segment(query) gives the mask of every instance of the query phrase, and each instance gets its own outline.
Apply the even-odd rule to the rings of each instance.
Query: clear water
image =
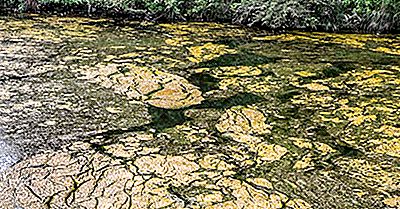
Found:
[[[263,31],[216,23],[187,23],[163,24],[97,19],[29,16],[23,19],[0,17],[0,129],[5,130],[2,138],[9,146],[0,145],[0,160],[8,166],[0,182],[0,208],[12,208],[18,206],[25,208],[306,208],[395,208],[399,206],[400,176],[400,103],[400,36],[396,34],[387,35],[343,34],[293,32],[285,34],[273,34]],[[10,149],[22,150],[20,159],[16,164],[11,154]]]

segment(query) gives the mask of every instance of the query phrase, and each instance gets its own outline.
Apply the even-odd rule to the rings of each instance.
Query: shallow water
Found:
[[[16,163],[18,161],[19,155],[18,151],[13,147],[10,146],[4,142],[0,140],[0,148],[2,152],[0,154],[0,173],[7,169],[9,167]]]
[[[0,136],[0,208],[400,208],[400,98],[400,35],[331,34],[295,32],[277,35],[262,31],[215,23],[156,24],[145,22],[121,22],[105,19],[69,18],[30,16],[24,19],[0,17],[0,130],[5,130]],[[3,164],[1,159],[13,159]]]

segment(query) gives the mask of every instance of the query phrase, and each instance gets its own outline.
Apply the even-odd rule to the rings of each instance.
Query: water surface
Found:
[[[192,23],[160,24],[99,19],[30,16],[24,19],[0,17],[0,130],[5,130],[0,136],[0,208],[396,208],[400,208],[400,110],[400,35],[341,34],[293,32],[285,34],[273,34],[263,31],[216,23]]]

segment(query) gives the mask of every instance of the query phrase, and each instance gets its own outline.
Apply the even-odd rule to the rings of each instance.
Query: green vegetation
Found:
[[[307,29],[331,31],[377,32],[400,31],[400,1],[396,0],[194,0],[190,1],[186,0],[6,0],[0,7],[9,11],[27,11],[69,13],[78,13],[88,15],[127,15],[134,18],[161,21],[185,21],[192,20],[233,22],[253,26],[259,26],[273,30],[292,29]]]

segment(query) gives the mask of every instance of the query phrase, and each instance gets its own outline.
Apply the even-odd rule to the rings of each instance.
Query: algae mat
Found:
[[[191,23],[161,24],[103,19],[29,16],[22,19],[6,17],[0,19],[0,209],[25,208],[305,208],[400,208],[400,35],[335,34],[294,32],[286,34],[276,34],[229,25],[212,23]]]

